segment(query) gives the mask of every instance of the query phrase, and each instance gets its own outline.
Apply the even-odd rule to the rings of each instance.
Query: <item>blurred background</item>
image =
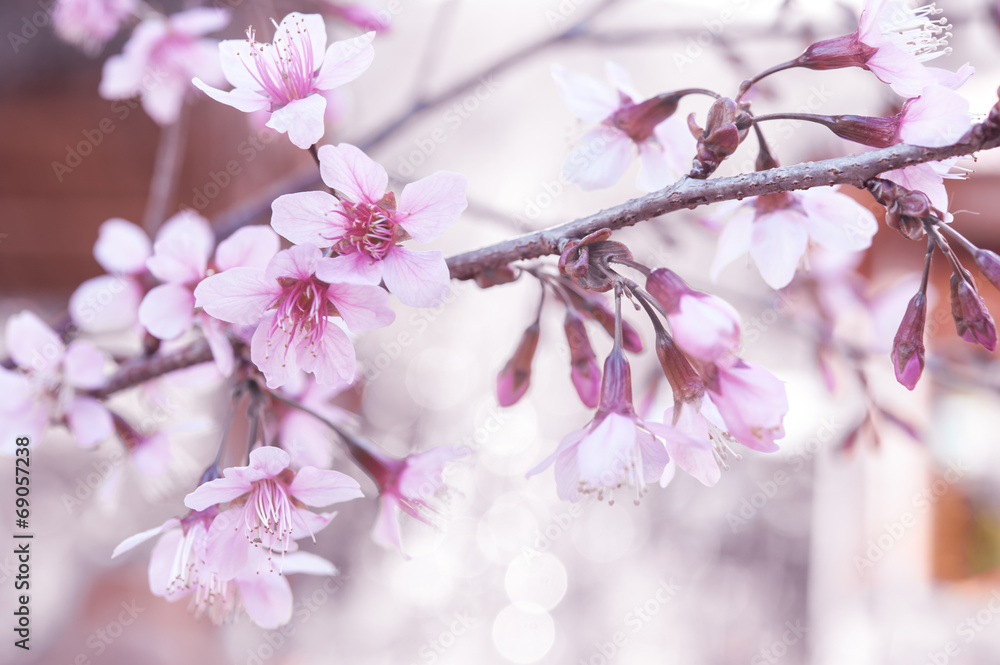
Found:
[[[212,368],[194,367],[113,399],[113,405],[171,434],[171,466],[156,478],[143,475],[114,439],[83,451],[58,427],[33,451],[32,649],[28,653],[0,644],[0,661],[54,665],[157,663],[558,664],[734,663],[895,664],[994,663],[1000,648],[1000,379],[993,357],[957,339],[947,305],[947,268],[938,260],[931,271],[937,298],[928,319],[928,371],[912,394],[894,381],[888,349],[925,250],[882,226],[871,250],[853,264],[814,255],[812,269],[779,294],[767,288],[752,265],[735,262],[714,285],[707,276],[717,237],[697,223],[711,208],[668,215],[619,234],[642,262],[674,269],[692,284],[731,300],[744,317],[744,356],[786,380],[791,407],[780,453],[743,452],[713,489],[681,474],[666,489],[654,488],[639,502],[558,502],[551,471],[527,480],[524,474],[591,417],[572,391],[560,312],[545,312],[530,393],[513,409],[496,407],[494,381],[537,308],[538,285],[527,279],[487,290],[457,282],[445,307],[398,311],[396,324],[355,340],[367,382],[337,399],[358,414],[364,434],[395,454],[449,445],[472,448],[472,460],[450,466],[447,528],[404,525],[404,556],[371,543],[375,500],[354,500],[308,548],[339,567],[339,578],[294,577],[295,614],[286,629],[266,632],[245,619],[220,627],[148,592],[148,545],[112,562],[110,552],[122,539],[184,512],[182,501],[215,453],[228,400]],[[655,1],[531,0],[374,0],[367,6],[389,26],[375,41],[376,61],[360,79],[337,91],[326,141],[360,144],[401,184],[445,168],[469,178],[469,211],[433,246],[450,255],[588,214],[635,197],[635,164],[614,188],[586,193],[559,174],[583,127],[561,103],[550,73],[554,62],[602,79],[606,59],[622,63],[644,95],[697,86],[732,94],[753,73],[796,56],[812,41],[853,32],[861,3],[747,0]],[[143,224],[161,131],[135,102],[112,102],[98,96],[102,62],[122,49],[125,31],[90,58],[53,36],[44,0],[11,0],[0,7],[7,44],[0,51],[0,319],[27,308],[56,325],[76,285],[103,272],[91,255],[99,224],[113,216]],[[311,157],[249,116],[192,92],[169,212],[194,207],[224,232],[247,220],[265,224],[277,182],[310,186],[317,172]],[[855,69],[824,72],[790,71],[769,78],[753,100],[755,113],[795,111],[887,115],[899,111],[900,99],[869,73]],[[994,105],[1000,80],[1000,39],[994,2],[947,0],[938,4],[952,24],[951,53],[934,64],[953,70],[970,61],[978,71],[962,90],[980,115]],[[1000,159],[995,152],[959,162],[972,175],[948,182],[955,227],[980,246],[1000,251],[997,220]],[[217,38],[237,38],[252,23],[263,41],[287,11],[327,12],[330,38],[350,37],[360,30],[337,17],[337,3],[229,0],[235,19]],[[764,128],[782,164],[849,154],[859,149],[817,128],[784,121]],[[633,365],[635,395],[655,417],[668,405],[654,354],[646,352]],[[14,556],[0,546],[0,615],[13,612]],[[834,317],[815,308],[816,293],[846,288],[855,295]],[[752,169],[753,146],[746,146],[718,172],[725,175]],[[368,498],[376,488],[339,455],[333,467],[358,477]],[[704,118],[707,102],[689,96],[678,112]],[[124,353],[138,349],[136,340],[109,337],[98,340]],[[75,150],[83,159],[69,173],[54,168]],[[980,278],[991,311],[1000,312],[1000,297]],[[880,217],[880,209],[865,192],[847,192]],[[13,513],[13,491],[3,491],[0,512]],[[611,341],[591,330],[599,358]],[[4,463],[0,478],[12,488],[13,466]],[[0,536],[10,544],[10,520],[3,519]],[[162,1],[156,7],[170,13],[182,4]],[[648,345],[652,332],[634,317]]]

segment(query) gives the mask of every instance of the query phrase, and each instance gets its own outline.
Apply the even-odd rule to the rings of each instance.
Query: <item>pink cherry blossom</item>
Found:
[[[27,436],[33,441],[39,440],[48,422],[68,425],[80,447],[91,447],[113,433],[112,418],[100,401],[90,396],[77,394],[78,390],[98,389],[106,380],[104,369],[108,357],[88,342],[78,339],[65,346],[56,333],[30,311],[24,311],[9,318],[6,325],[6,347],[18,371],[0,367],[0,393],[5,397],[0,406],[1,453],[13,453],[15,437]]]
[[[375,55],[371,43],[376,33],[370,32],[354,38],[335,42],[326,49],[326,30],[322,15],[293,13],[287,15],[276,28],[275,43],[257,43],[253,27],[247,29],[247,40],[224,40],[219,45],[222,69],[233,90],[224,92],[197,78],[193,80],[194,85],[216,100],[245,112],[266,111],[271,114],[266,126],[287,134],[292,143],[304,150],[319,142],[325,133],[323,118],[327,100],[319,93],[336,88],[356,79],[369,67]]]
[[[766,283],[776,289],[786,287],[794,276],[798,265],[811,240],[826,248],[845,251],[860,251],[870,246],[872,237],[877,230],[877,223],[871,212],[848,196],[827,186],[794,193],[786,192],[755,197],[723,207],[715,216],[707,220],[711,225],[725,218],[729,220],[720,236],[718,250],[712,268],[713,279],[717,279],[723,268],[740,256],[749,251]]]
[[[210,262],[216,238],[208,221],[193,211],[182,211],[163,224],[157,235],[153,253],[146,261],[149,272],[163,283],[147,292],[137,311],[139,320],[149,333],[162,340],[173,340],[187,332],[196,321],[204,332],[212,350],[217,367],[225,377],[232,373],[234,362],[232,348],[223,325],[203,312],[195,312],[194,287],[208,275],[236,267],[251,267],[263,270],[279,249],[280,241],[270,228],[259,226],[243,227],[218,245],[214,262]]]
[[[715,362],[739,350],[741,336],[740,319],[738,312],[728,303],[718,297],[693,290],[678,276],[670,270],[661,268],[653,271],[647,279],[647,290],[664,307],[675,343],[688,356],[706,362]]]
[[[560,499],[576,502],[586,494],[596,492],[600,501],[608,493],[613,502],[613,492],[627,483],[634,488],[637,503],[644,493],[647,483],[660,481],[663,486],[674,476],[674,465],[663,442],[656,438],[656,433],[635,412],[632,401],[630,367],[620,348],[615,347],[605,362],[600,401],[595,417],[587,426],[564,437],[554,453],[528,472],[529,476],[539,473],[554,463],[558,495]],[[673,445],[691,448],[711,448],[707,440],[699,441],[672,427],[662,426],[659,435],[668,435]]]
[[[318,277],[326,281],[376,285],[382,281],[404,304],[421,307],[436,306],[450,291],[450,276],[443,254],[439,250],[420,252],[401,247],[398,243],[409,238],[428,243],[455,223],[467,204],[465,192],[466,180],[462,175],[441,171],[405,186],[397,207],[394,194],[386,192],[388,178],[386,170],[353,145],[321,146],[318,151],[322,178],[329,187],[344,193],[340,200],[325,192],[305,192],[280,196],[273,204],[272,226],[279,234],[297,244],[309,243],[322,248],[331,247],[339,254],[319,268]]]
[[[280,573],[266,559],[266,549],[257,548],[251,552],[246,565],[235,577],[226,580],[221,577],[208,552],[210,527],[221,517],[214,506],[204,511],[192,511],[181,519],[171,518],[162,525],[129,537],[115,548],[111,558],[119,556],[155,536],[161,536],[150,556],[149,582],[152,593],[173,602],[192,595],[191,604],[197,616],[207,614],[216,623],[222,623],[235,617],[241,610],[245,610],[252,620],[263,628],[272,629],[285,624],[291,619],[293,606],[291,590],[285,576],[290,573],[335,574],[337,570],[331,563],[315,555],[302,552],[289,553],[284,556]]]
[[[251,359],[264,374],[269,388],[278,388],[299,370],[314,374],[321,385],[337,385],[353,380],[356,367],[355,351],[345,332],[334,322],[334,317],[340,316],[352,332],[362,332],[387,325],[395,319],[385,291],[375,286],[324,282],[316,274],[332,259],[324,257],[315,245],[298,245],[274,255],[264,271],[253,267],[236,267],[206,278],[195,289],[196,305],[202,307],[212,317],[235,324],[255,327],[251,342]]]
[[[312,513],[303,506],[323,507],[363,496],[357,481],[338,471],[304,467],[295,472],[289,468],[290,455],[279,448],[264,446],[251,451],[248,466],[223,469],[223,477],[202,484],[185,498],[185,505],[192,510],[203,511],[217,505],[229,504],[214,521],[208,532],[207,555],[223,580],[233,579],[242,572],[250,559],[251,549],[261,549],[282,554],[296,550],[295,540],[313,536],[332,520],[334,513]]]
[[[112,218],[102,223],[93,251],[94,257],[108,274],[86,280],[74,291],[69,301],[69,313],[74,324],[82,331],[96,333],[127,329],[137,322],[138,307],[146,288],[145,283],[148,273],[145,263],[152,252],[150,240],[146,233],[132,222],[119,218]]]
[[[957,72],[925,66],[925,62],[947,54],[952,50],[945,47],[949,36],[947,20],[929,18],[941,12],[932,4],[913,9],[907,0],[866,0],[860,17],[858,29],[852,34],[816,43],[810,46],[796,62],[800,66],[816,69],[831,69],[855,66],[869,70],[901,96],[909,98],[918,95],[926,85],[935,83],[955,89],[973,70],[967,63]]]
[[[735,440],[747,447],[762,452],[772,452],[778,449],[774,441],[784,436],[783,420],[789,408],[784,384],[766,369],[739,359],[734,359],[728,366],[715,366],[715,375],[710,379],[706,378],[705,387],[708,395],[717,408],[726,429]]]
[[[137,0],[57,0],[52,17],[55,30],[58,36],[67,42],[79,46],[90,55],[96,55],[108,40],[117,33],[121,24],[133,11],[137,4]]]
[[[718,424],[720,418],[709,400],[702,400],[702,405],[682,404],[676,423],[674,419],[675,407],[668,409],[664,414],[662,423],[647,421],[646,426],[652,433],[662,438],[671,460],[690,475],[706,486],[714,486],[721,477],[719,462],[720,450],[725,450],[725,441],[732,438]],[[667,484],[661,480],[662,486]]]
[[[638,154],[641,166],[636,185],[643,191],[659,190],[674,181],[689,169],[695,152],[695,142],[683,120],[673,115],[677,100],[665,101],[655,98],[637,103],[639,96],[635,91],[624,68],[610,60],[606,65],[607,76],[614,87],[609,87],[585,74],[572,72],[558,65],[553,67],[553,75],[562,98],[567,107],[584,122],[601,124],[581,137],[583,145],[570,155],[564,167],[564,176],[588,190],[610,187],[620,179],[631,161],[634,146]]]
[[[195,8],[166,17],[155,15],[144,20],[135,30],[120,55],[113,56],[106,61],[99,90],[104,99],[120,99],[141,96],[143,108],[156,123],[163,125],[173,124],[177,119],[193,75],[212,82],[222,82],[222,73],[213,40],[199,38],[226,26],[230,18],[229,11],[217,8]]]
[[[427,524],[434,524],[441,511],[437,504],[447,489],[444,480],[444,469],[450,462],[470,454],[469,450],[442,446],[420,453],[410,455],[403,459],[393,458],[367,446],[361,449],[355,444],[351,453],[380,487],[380,509],[372,535],[375,542],[384,547],[401,547],[399,518],[404,514]]]

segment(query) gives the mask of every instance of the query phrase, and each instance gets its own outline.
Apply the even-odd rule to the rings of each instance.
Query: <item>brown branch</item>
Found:
[[[846,184],[863,188],[866,181],[886,171],[920,163],[940,160],[1000,146],[1000,135],[991,136],[979,125],[958,143],[938,148],[927,148],[903,144],[861,154],[788,166],[730,177],[700,180],[685,177],[672,186],[585,217],[557,226],[527,234],[480,249],[450,257],[448,263],[452,279],[469,280],[483,270],[507,265],[512,262],[559,253],[566,240],[581,237],[603,228],[620,229],[685,207],[690,209],[711,203],[785,191],[792,191],[827,185]]]
[[[468,280],[486,268],[503,266],[516,261],[557,254],[566,240],[581,237],[602,228],[619,229],[683,208],[692,209],[706,204],[778,192],[808,189],[813,187],[843,184],[863,188],[866,181],[886,171],[920,163],[964,155],[1000,146],[1000,131],[991,131],[988,125],[977,125],[958,143],[936,148],[926,148],[904,144],[856,155],[794,165],[730,177],[705,180],[686,178],[665,189],[559,226],[527,234],[486,247],[451,257],[447,259],[452,279]],[[173,371],[211,360],[212,356],[206,340],[199,340],[184,348],[168,355],[136,360],[120,369],[104,387],[89,394],[101,398]]]

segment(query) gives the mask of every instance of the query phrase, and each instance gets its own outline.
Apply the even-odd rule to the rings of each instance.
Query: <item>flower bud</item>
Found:
[[[588,337],[584,322],[577,314],[569,310],[566,316],[564,327],[569,347],[571,359],[571,378],[575,388],[582,402],[589,408],[594,408],[598,405],[601,381],[601,372],[596,362],[596,358]]]
[[[498,376],[497,382],[498,400],[500,405],[506,407],[517,403],[526,392],[530,384],[531,366],[538,342],[540,329],[538,320],[526,329],[515,352]]]
[[[660,268],[651,272],[646,281],[646,289],[660,304],[668,315],[679,310],[681,297],[694,291],[674,272],[665,268]]]
[[[952,314],[955,321],[958,334],[964,340],[971,343],[978,343],[991,352],[995,350],[997,342],[997,336],[994,322],[986,307],[985,303],[974,287],[967,280],[960,278],[956,273],[951,276],[951,296]]]
[[[636,104],[628,104],[623,106],[611,116],[610,123],[627,134],[633,141],[639,144],[653,136],[656,126],[673,115],[677,108],[680,98],[675,94],[665,93]]]
[[[898,382],[909,390],[913,390],[921,375],[925,364],[925,350],[923,339],[927,307],[926,294],[921,290],[910,300],[893,342],[892,357],[895,373]]]
[[[567,289],[567,293],[573,305],[580,314],[598,323],[607,331],[610,336],[614,337],[615,325],[615,318],[613,313],[600,296],[584,296],[571,289]],[[631,324],[623,320],[622,324],[623,348],[627,351],[635,353],[641,352],[643,348],[641,338],[638,332]]]
[[[821,41],[811,44],[795,61],[798,66],[816,70],[825,70],[852,67],[859,67],[866,68],[866,63],[879,50],[858,40],[860,35],[856,32],[851,34]]]
[[[981,249],[977,249],[973,254],[975,262],[982,273],[986,278],[995,288],[1000,289],[1000,256],[989,250]]]
[[[648,290],[664,308],[677,345],[685,354],[705,362],[716,362],[731,353],[735,353],[740,346],[741,332],[739,315],[733,307],[720,298],[693,290],[678,276],[667,269],[657,269],[650,274],[646,286]]]
[[[632,398],[630,365],[624,353],[619,347],[614,347],[605,361],[598,411],[604,413],[613,412],[626,414],[634,412]]]
[[[496,285],[508,283],[515,281],[521,274],[509,266],[502,266],[495,268],[487,268],[476,274],[474,280],[479,287],[485,289]]]
[[[656,353],[664,373],[672,388],[674,399],[674,415],[679,415],[681,404],[699,399],[704,393],[704,383],[688,359],[677,347],[668,333],[661,328],[657,332],[655,344]]]
[[[824,123],[833,133],[842,138],[861,144],[877,148],[888,147],[897,143],[897,134],[902,114],[888,117],[876,117],[849,115],[831,116],[832,122],[828,124]]]

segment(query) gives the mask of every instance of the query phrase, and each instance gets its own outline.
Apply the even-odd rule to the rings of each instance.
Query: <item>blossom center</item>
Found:
[[[251,64],[241,57],[241,62],[263,91],[271,99],[272,109],[283,106],[293,101],[307,97],[315,91],[313,86],[315,66],[312,47],[307,28],[302,20],[297,19],[294,26],[285,25],[284,34],[276,33],[273,44],[260,44],[255,41],[255,30],[251,27],[247,29],[247,40]]]
[[[245,536],[253,543],[261,542],[269,551],[287,551],[291,538],[295,508],[284,486],[272,477],[255,482],[250,493],[244,511]]]
[[[396,243],[396,225],[392,220],[388,211],[376,204],[343,202],[344,214],[347,220],[347,227],[335,249],[342,254],[361,252],[374,261],[382,260]]]
[[[282,293],[278,295],[272,306],[276,308],[276,314],[271,323],[268,339],[274,339],[274,334],[279,330],[286,334],[291,341],[303,337],[307,347],[311,347],[313,355],[318,355],[317,351],[322,342],[329,315],[337,313],[327,299],[328,285],[314,278],[304,280],[283,278],[278,281],[284,287]],[[286,354],[290,344],[285,349]]]

